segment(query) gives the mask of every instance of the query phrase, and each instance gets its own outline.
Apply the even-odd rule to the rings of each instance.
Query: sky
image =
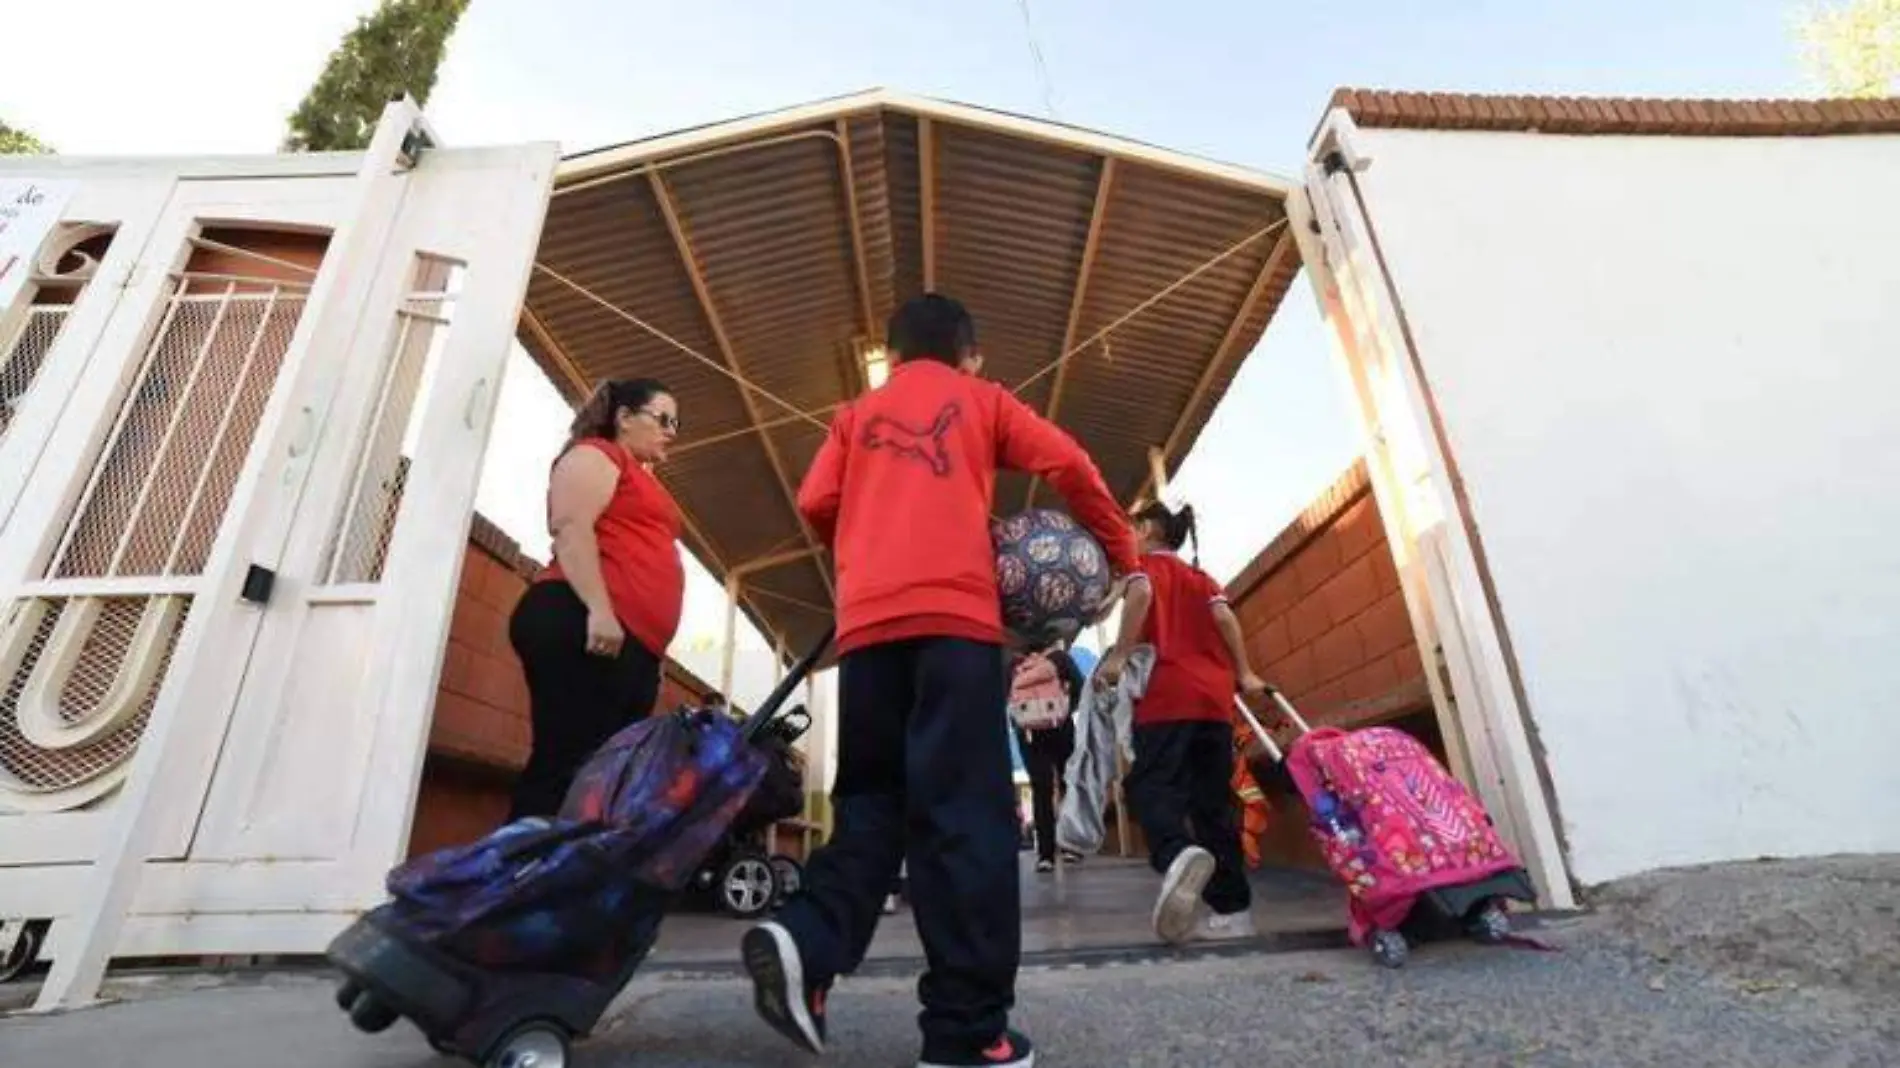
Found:
[[[1797,63],[1793,4],[1779,0],[1519,0],[1365,0],[1351,5],[1250,0],[974,0],[929,4],[891,0],[697,0],[691,4],[594,0],[472,0],[427,110],[444,142],[461,145],[552,139],[571,152],[878,86],[1038,116],[1075,124],[1284,175],[1299,171],[1306,141],[1335,86],[1506,93],[1747,97],[1813,95]],[[332,47],[374,0],[64,0],[59,4],[9,4],[0,26],[0,68],[0,117],[71,154],[268,152]],[[1203,563],[1218,579],[1230,578],[1358,454],[1357,434],[1306,283],[1297,282],[1178,476],[1172,495],[1193,502],[1204,526]],[[511,364],[477,507],[539,556],[546,553],[541,487],[565,422],[565,408],[525,358]],[[723,622],[722,591],[702,573],[691,580],[681,644],[718,634]],[[1031,39],[1042,56],[1048,92],[1032,54]]]

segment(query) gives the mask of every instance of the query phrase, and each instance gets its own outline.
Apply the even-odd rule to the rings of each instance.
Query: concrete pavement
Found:
[[[1896,940],[1890,912],[1900,901],[1900,860],[1886,858],[1677,872],[1607,891],[1599,914],[1561,921],[1541,933],[1565,951],[1549,954],[1457,944],[1423,948],[1404,971],[1386,973],[1352,951],[1186,956],[1110,966],[1030,968],[1021,980],[1019,1022],[1040,1043],[1044,1068],[1119,1066],[1420,1066],[1591,1066],[1900,1066],[1900,1022],[1892,973],[1879,955]],[[170,1068],[431,1068],[456,1063],[435,1057],[407,1024],[376,1037],[357,1035],[330,1003],[328,980],[315,974],[279,974],[117,983],[123,1004],[71,1015],[0,1021],[0,1065]],[[775,1068],[811,1064],[754,1020],[743,984],[729,978],[657,972],[636,979],[600,1034],[577,1050],[581,1068]],[[875,976],[845,981],[833,998],[833,1064],[885,1068],[914,1063],[914,984],[906,978]],[[1858,910],[1890,919],[1882,933],[1858,929]],[[1800,917],[1784,936],[1778,916]]]

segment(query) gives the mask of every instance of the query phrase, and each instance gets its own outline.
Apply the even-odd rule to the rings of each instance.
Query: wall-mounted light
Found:
[[[863,357],[866,383],[869,389],[879,388],[887,379],[890,371],[888,351],[880,345],[865,349]]]

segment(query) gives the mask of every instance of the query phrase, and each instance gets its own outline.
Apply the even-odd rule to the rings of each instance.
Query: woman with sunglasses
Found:
[[[663,657],[681,619],[685,578],[678,547],[681,511],[650,468],[663,460],[679,429],[677,401],[660,382],[650,379],[604,381],[575,416],[568,442],[552,468],[547,504],[554,559],[523,596],[510,620],[510,640],[523,666],[531,703],[532,744],[530,757],[515,787],[510,819],[556,814],[580,765],[615,732],[650,713],[659,692]]]

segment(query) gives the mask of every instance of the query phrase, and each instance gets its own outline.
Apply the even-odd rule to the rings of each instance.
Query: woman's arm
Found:
[[[591,613],[613,616],[613,608],[602,574],[594,525],[611,500],[619,478],[619,470],[607,456],[589,445],[572,448],[556,463],[549,481],[549,519],[554,554],[567,580]]]

